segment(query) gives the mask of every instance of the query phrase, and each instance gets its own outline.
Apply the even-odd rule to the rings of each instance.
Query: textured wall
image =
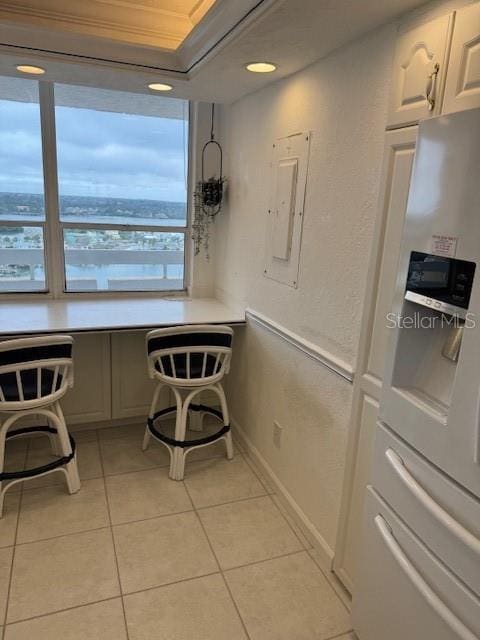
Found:
[[[388,26],[345,48],[288,79],[250,96],[225,109],[222,129],[226,144],[227,158],[229,211],[215,222],[218,232],[216,286],[240,302],[247,304],[345,360],[354,362],[359,332],[359,320],[373,226],[383,145],[389,77],[394,45],[394,27]],[[279,137],[310,129],[312,133],[298,290],[293,289],[263,277],[265,229],[269,195],[269,166],[272,144]]]
[[[395,41],[395,25],[388,25],[291,77],[222,109],[222,133],[227,155],[228,207],[216,222],[216,294],[232,304],[251,307],[349,363],[354,363],[359,333],[361,308],[374,221],[382,154],[390,69]],[[237,337],[236,354],[228,386],[233,415],[322,536],[333,550],[340,497],[352,385],[310,360],[279,337],[251,324]],[[269,166],[272,143],[279,137],[306,130],[313,131],[306,200],[298,290],[263,278],[264,249],[269,181]],[[273,443],[273,419],[278,419],[285,429],[280,449]]]

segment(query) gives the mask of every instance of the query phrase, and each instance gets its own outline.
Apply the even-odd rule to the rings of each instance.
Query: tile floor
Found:
[[[62,474],[56,473],[12,487],[6,498],[4,517],[0,522],[0,638],[7,640],[303,640],[353,639],[347,611],[310,555],[308,543],[277,506],[276,497],[237,447],[234,461],[225,460],[222,443],[196,451],[187,465],[185,482],[174,482],[168,479],[168,458],[163,445],[152,443],[147,453],[140,450],[143,429],[133,426],[76,433],[82,490],[72,497],[66,493]],[[33,466],[47,460],[47,438],[9,442],[7,454],[10,468]]]

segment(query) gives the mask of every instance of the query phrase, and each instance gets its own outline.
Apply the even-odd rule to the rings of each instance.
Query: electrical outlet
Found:
[[[282,439],[283,427],[278,421],[274,420],[273,423],[273,440],[274,444],[277,448],[281,448]]]

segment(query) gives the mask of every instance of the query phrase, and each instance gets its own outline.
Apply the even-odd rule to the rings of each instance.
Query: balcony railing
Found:
[[[134,249],[130,250],[112,249],[65,249],[65,260],[68,272],[69,267],[86,267],[90,273],[84,277],[79,275],[68,278],[68,289],[73,291],[102,289],[111,290],[170,290],[183,288],[183,279],[177,274],[173,276],[168,274],[169,265],[184,265],[184,252],[177,250],[146,250]],[[44,264],[44,254],[42,249],[8,248],[0,250],[0,291],[29,291],[42,290],[45,286],[44,281],[35,279],[35,268]],[[149,266],[156,265],[161,267],[161,273],[157,275],[135,276],[130,277],[110,275],[98,277],[91,273],[91,269],[106,267],[112,265],[142,265]],[[28,267],[28,274],[17,277],[2,274],[2,269],[10,266]]]

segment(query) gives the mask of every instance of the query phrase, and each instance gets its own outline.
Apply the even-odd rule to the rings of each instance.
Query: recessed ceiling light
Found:
[[[154,91],[171,91],[173,88],[173,86],[169,84],[165,83],[149,83],[148,88]]]
[[[246,70],[256,73],[268,73],[272,72],[276,70],[276,65],[272,63],[264,62],[253,62],[246,65]]]
[[[37,66],[27,65],[17,65],[16,68],[19,72],[36,75],[41,75],[45,73],[45,69],[42,68]]]

